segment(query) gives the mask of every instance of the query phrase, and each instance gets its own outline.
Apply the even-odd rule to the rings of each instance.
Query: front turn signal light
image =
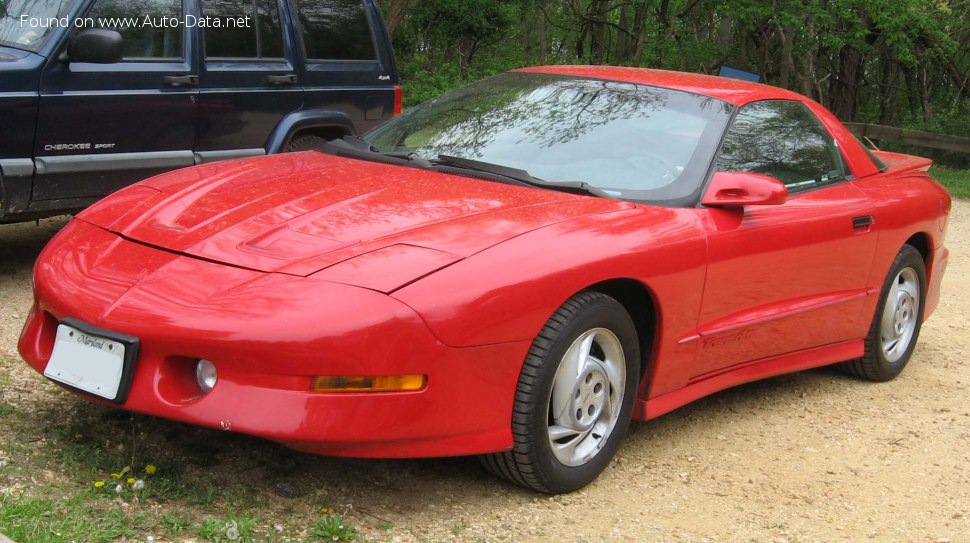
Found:
[[[318,376],[313,378],[311,385],[311,392],[332,393],[398,392],[423,390],[427,382],[427,375],[392,375],[390,376]]]

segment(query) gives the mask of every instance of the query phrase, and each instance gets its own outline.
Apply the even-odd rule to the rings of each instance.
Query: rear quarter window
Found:
[[[312,60],[367,61],[377,60],[372,32],[363,0],[297,0],[298,15],[302,32],[306,58]]]

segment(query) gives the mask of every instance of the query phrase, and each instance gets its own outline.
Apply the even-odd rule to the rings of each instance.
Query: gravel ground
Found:
[[[224,475],[249,480],[255,492],[271,493],[275,472],[252,466],[285,465],[302,498],[272,500],[275,515],[312,514],[322,494],[372,541],[592,541],[787,542],[970,542],[970,372],[967,319],[970,308],[970,202],[956,201],[948,241],[952,254],[940,309],[924,326],[917,351],[905,374],[890,384],[870,384],[823,369],[762,381],[719,393],[651,422],[634,424],[614,463],[591,487],[570,495],[550,497],[530,493],[483,475],[473,459],[390,461],[343,460],[297,454],[257,439],[186,427],[141,416],[140,427],[169,429],[157,445],[177,456],[186,446],[184,440],[204,437]],[[16,362],[16,340],[30,303],[30,265],[41,247],[65,220],[0,227],[0,371],[6,374],[5,400],[44,425],[45,406],[103,415],[102,411],[70,396]]]

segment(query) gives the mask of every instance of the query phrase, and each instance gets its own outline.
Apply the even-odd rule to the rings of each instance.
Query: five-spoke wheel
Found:
[[[566,352],[561,361],[553,383],[550,407],[549,441],[554,455],[564,466],[582,466],[602,448],[617,422],[624,394],[626,367],[623,349],[618,338],[610,331],[601,327],[586,332],[576,339]]]
[[[635,325],[624,307],[617,300],[598,292],[582,292],[564,303],[549,320],[534,342],[523,366],[516,392],[512,425],[514,444],[512,451],[482,456],[482,462],[489,471],[518,484],[546,493],[570,492],[589,484],[604,470],[614,455],[630,421],[639,373],[640,350]]]
[[[905,245],[895,258],[883,286],[878,306],[865,342],[865,352],[863,357],[839,365],[843,370],[858,377],[874,381],[887,381],[896,377],[908,363],[916,344],[920,330],[924,311],[926,282],[925,265],[922,254],[910,245]]]

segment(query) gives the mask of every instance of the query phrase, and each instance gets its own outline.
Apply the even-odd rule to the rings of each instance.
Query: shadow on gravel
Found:
[[[51,238],[69,221],[70,217],[65,216],[33,222],[14,224],[0,224],[0,275],[12,276],[30,272],[34,262],[41,250]]]

